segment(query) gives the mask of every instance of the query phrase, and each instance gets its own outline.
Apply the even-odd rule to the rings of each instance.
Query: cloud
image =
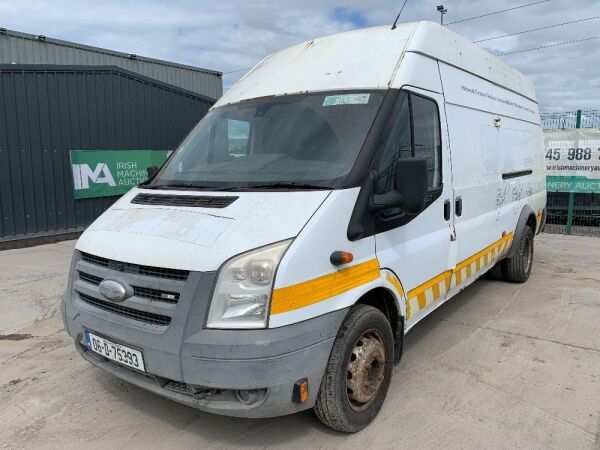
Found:
[[[335,7],[332,13],[332,17],[335,21],[342,22],[349,22],[352,26],[357,27],[362,27],[366,26],[367,22],[362,12],[358,10],[354,10],[349,8],[343,7]]]
[[[238,0],[213,1],[173,0],[166,2],[159,0],[105,0],[101,2],[82,0],[34,0],[27,2],[0,2],[0,26],[12,29],[163,59],[219,70],[225,72],[252,66],[267,54],[305,40],[354,28],[392,23],[402,3],[396,0],[337,1],[333,0],[259,0],[251,2]],[[597,69],[600,62],[600,39],[581,43],[508,55],[502,57],[534,80],[542,110],[585,108],[600,108],[600,73]],[[600,16],[600,3],[595,0],[553,0],[535,6],[455,24],[448,27],[472,40],[492,37],[592,16]],[[503,53],[599,35],[600,19],[483,42],[479,44],[493,53]],[[446,0],[446,23],[525,3],[515,0],[505,3],[492,1]],[[399,21],[426,20],[439,21],[436,7],[442,0],[409,0]],[[241,71],[224,75],[225,89],[245,73]]]

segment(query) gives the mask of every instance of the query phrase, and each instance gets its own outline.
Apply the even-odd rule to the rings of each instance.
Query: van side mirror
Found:
[[[157,166],[148,166],[147,169],[148,180],[152,179],[158,172],[159,171],[159,167]]]
[[[422,158],[411,158],[400,158],[395,163],[394,182],[394,189],[386,194],[377,194],[373,195],[372,210],[375,212],[394,207],[401,208],[403,212],[411,214],[416,214],[422,211],[425,207],[425,203],[428,186],[427,171],[427,161]]]

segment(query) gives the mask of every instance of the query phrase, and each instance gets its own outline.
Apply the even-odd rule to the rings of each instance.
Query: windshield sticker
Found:
[[[323,106],[348,105],[361,104],[368,104],[370,94],[344,94],[342,95],[338,95],[326,96],[323,103]]]

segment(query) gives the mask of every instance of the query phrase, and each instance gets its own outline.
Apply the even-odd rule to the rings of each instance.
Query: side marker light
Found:
[[[330,256],[330,261],[333,265],[338,266],[340,265],[347,264],[353,261],[353,254],[349,252],[343,251],[334,251]]]
[[[292,400],[296,403],[303,403],[308,400],[309,396],[308,379],[304,378],[299,380],[295,383],[293,387],[293,391]]]

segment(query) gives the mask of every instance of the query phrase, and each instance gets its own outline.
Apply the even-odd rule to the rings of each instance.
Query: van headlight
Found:
[[[262,328],[266,327],[273,284],[277,268],[285,252],[293,240],[287,240],[244,253],[229,260],[221,267],[211,302],[206,327],[211,328],[226,328],[239,329]]]

